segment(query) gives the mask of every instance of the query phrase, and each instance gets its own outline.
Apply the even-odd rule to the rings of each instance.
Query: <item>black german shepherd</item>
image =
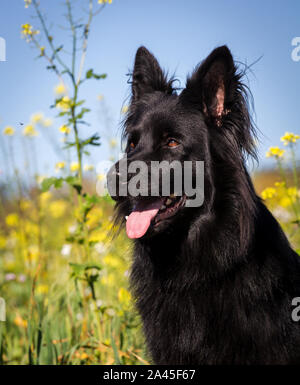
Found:
[[[132,99],[125,123],[126,149],[129,164],[134,160],[150,161],[199,160],[205,161],[204,178],[204,203],[199,207],[186,207],[186,195],[150,198],[139,196],[112,196],[117,202],[117,217],[126,223],[128,237],[134,238],[134,256],[131,274],[131,287],[143,322],[147,345],[154,363],[159,364],[300,364],[300,325],[292,319],[292,299],[300,295],[300,258],[291,248],[280,226],[256,194],[245,165],[246,156],[255,156],[255,132],[249,112],[247,90],[241,81],[243,76],[235,64],[228,48],[223,46],[214,50],[187,80],[186,88],[178,95],[172,79],[168,79],[151,53],[143,46],[137,50],[132,78]]]

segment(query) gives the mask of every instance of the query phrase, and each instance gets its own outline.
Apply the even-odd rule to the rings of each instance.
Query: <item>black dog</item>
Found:
[[[118,218],[124,220],[128,215],[127,234],[134,239],[134,258],[131,276],[131,285],[143,323],[148,348],[155,364],[281,364],[300,363],[300,328],[298,323],[292,320],[292,299],[300,295],[300,268],[299,257],[291,248],[279,225],[256,194],[245,165],[246,156],[255,156],[254,141],[255,134],[249,113],[246,89],[228,48],[224,46],[216,49],[202,63],[187,81],[186,87],[178,96],[172,79],[168,80],[153,55],[142,46],[137,51],[132,79],[132,99],[125,125],[125,134],[128,140],[127,150],[128,162],[160,160],[174,161],[201,160],[205,161],[205,198],[202,207],[185,207],[186,196],[152,198],[115,195]]]

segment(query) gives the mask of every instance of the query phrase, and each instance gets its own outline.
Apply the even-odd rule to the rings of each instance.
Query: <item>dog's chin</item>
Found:
[[[151,220],[146,232],[140,237],[136,237],[137,240],[144,240],[149,239],[163,233],[172,231],[176,226],[183,215],[184,210],[186,201],[186,196],[184,195],[176,197],[173,196],[169,197],[161,198],[161,206],[155,216]],[[142,197],[138,202],[138,206],[144,204],[141,204]],[[133,207],[137,204],[136,202],[130,205]]]

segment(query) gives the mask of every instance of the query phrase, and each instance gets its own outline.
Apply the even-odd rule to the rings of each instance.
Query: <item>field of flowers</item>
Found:
[[[40,25],[40,30],[27,23],[22,25],[21,33],[27,42],[37,49],[40,59],[47,61],[47,68],[58,76],[58,82],[55,88],[55,99],[52,107],[57,111],[57,120],[65,119],[58,129],[63,139],[62,150],[62,160],[53,165],[53,176],[45,177],[34,172],[34,164],[28,160],[27,169],[32,171],[34,177],[23,175],[15,158],[15,144],[22,141],[24,151],[30,147],[33,154],[31,160],[38,155],[39,132],[55,125],[53,121],[40,113],[33,114],[28,124],[24,124],[21,132],[12,126],[1,127],[1,168],[7,170],[0,180],[0,295],[6,302],[6,321],[0,321],[0,364],[146,364],[150,361],[146,353],[140,322],[128,289],[128,272],[130,265],[130,244],[125,234],[112,227],[113,202],[107,195],[99,196],[96,192],[96,183],[105,179],[104,174],[97,174],[93,164],[83,164],[83,157],[88,157],[90,146],[99,146],[99,134],[86,138],[82,129],[89,110],[80,96],[82,82],[103,80],[107,75],[95,73],[93,69],[84,70],[84,65],[92,19],[106,6],[110,4],[111,0],[98,0],[98,8],[94,9],[93,0],[88,0],[87,21],[77,26],[72,15],[72,2],[66,0],[67,18],[74,48],[72,55],[65,60],[61,47],[50,34],[38,1],[34,0],[25,0],[25,7],[31,9]],[[300,192],[297,156],[297,143],[299,135],[287,133],[281,138],[284,148],[272,147],[266,156],[273,158],[273,168],[253,175],[257,190],[282,225],[294,248],[300,253]],[[108,136],[112,161],[118,148],[116,139]]]

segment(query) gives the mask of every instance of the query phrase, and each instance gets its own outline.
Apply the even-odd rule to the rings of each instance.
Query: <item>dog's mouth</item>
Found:
[[[173,216],[185,205],[186,197],[185,195],[179,196],[172,195],[168,197],[160,197],[155,200],[150,201],[140,201],[133,209],[131,213],[126,219],[126,231],[129,238],[140,238],[145,235],[150,225],[157,226],[163,221]]]

